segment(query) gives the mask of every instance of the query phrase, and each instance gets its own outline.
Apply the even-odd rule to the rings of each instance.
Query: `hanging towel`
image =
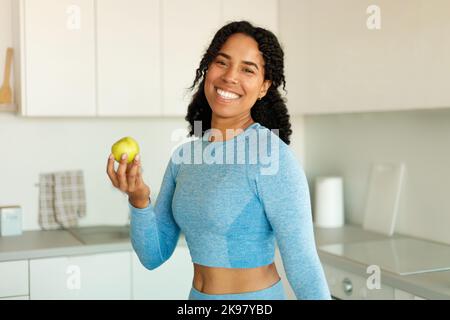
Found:
[[[40,175],[39,223],[41,227],[46,230],[74,227],[78,225],[78,219],[86,215],[86,205],[84,181],[83,172],[79,170],[67,171],[44,174]]]

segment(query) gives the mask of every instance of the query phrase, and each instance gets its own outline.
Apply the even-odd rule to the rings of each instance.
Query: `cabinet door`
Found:
[[[133,285],[133,299],[172,300],[187,300],[192,285],[193,273],[193,267],[188,248],[185,246],[178,245],[172,256],[161,266],[153,270],[148,270],[141,264],[137,255],[133,252],[132,259]]]
[[[424,298],[420,297],[408,292],[398,289],[395,288],[394,290],[394,294],[395,300],[425,300]]]
[[[131,279],[130,252],[120,252],[82,256],[64,257],[30,260],[30,299],[130,299],[131,295]]]
[[[6,262],[0,262],[0,297],[9,297],[24,296],[28,295],[29,291],[28,282],[28,261],[10,261]]]
[[[97,38],[98,60],[98,114],[102,116],[137,116],[160,115],[162,111],[161,100],[160,47],[160,0],[97,0]]]
[[[164,0],[162,3],[162,20],[163,76],[163,95],[164,115],[185,116],[192,94],[187,88],[191,86],[202,57],[214,35],[221,23],[221,4],[220,0]]]
[[[25,79],[21,79],[26,101],[22,101],[22,114],[29,116],[92,116],[96,114],[95,99],[95,67],[94,0],[21,0],[24,10],[22,17],[21,25],[24,30],[24,59]]]
[[[308,50],[307,44],[310,33],[308,29],[308,1],[290,0],[279,0],[280,4],[279,8],[280,12],[280,40],[285,54],[284,59],[286,86],[287,93],[285,97],[287,98],[287,105],[290,115],[299,115],[304,112],[309,99],[308,82],[309,77]],[[286,92],[280,91],[284,94]]]
[[[380,285],[379,289],[375,288],[371,289],[367,286],[367,280],[369,275],[366,277],[349,272],[327,265],[323,265],[324,272],[333,298],[348,300],[390,300],[394,299],[394,288],[382,283]]]
[[[279,10],[278,5],[278,0],[267,0],[263,1],[257,0],[223,0],[223,13],[222,20],[224,24],[231,21],[246,20],[255,25],[261,27],[266,28],[276,34],[278,33],[278,14]]]
[[[295,61],[295,53],[287,63],[288,70],[292,69],[290,80],[296,87],[292,87],[288,97],[297,90],[303,95],[305,90],[308,94],[300,101],[302,113],[309,114],[374,111],[383,111],[445,107],[450,106],[450,91],[447,86],[450,81],[450,42],[445,39],[450,39],[449,1],[444,0],[428,1],[411,1],[405,0],[387,1],[377,7],[370,8],[371,3],[357,0],[332,1],[326,0],[279,0],[286,9],[282,11],[281,30],[288,29],[286,24],[290,24],[290,32],[299,31],[289,35],[289,42],[284,43],[288,51],[300,53],[299,59]],[[373,29],[377,26],[371,21],[380,21],[379,29]],[[299,77],[297,81],[292,82],[292,76]]]

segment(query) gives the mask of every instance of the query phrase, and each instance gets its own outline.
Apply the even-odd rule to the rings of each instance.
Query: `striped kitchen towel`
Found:
[[[78,219],[86,215],[86,205],[84,181],[83,172],[79,170],[40,174],[39,219],[39,225],[45,230],[74,227],[78,225]]]

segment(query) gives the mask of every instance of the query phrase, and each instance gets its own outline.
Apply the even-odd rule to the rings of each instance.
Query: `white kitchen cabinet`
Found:
[[[426,299],[408,292],[398,289],[394,289],[394,294],[395,300],[424,300]]]
[[[266,28],[276,34],[278,33],[278,19],[279,15],[278,4],[278,0],[267,0],[263,1],[257,0],[223,0],[222,9],[223,9],[222,20],[224,24],[233,21],[246,20],[259,27]]]
[[[164,264],[153,270],[146,269],[141,263],[133,251],[132,256],[133,290],[133,299],[169,300],[187,300],[192,285],[193,275],[193,267],[188,247],[179,245],[176,248],[172,256]]]
[[[14,299],[20,296],[28,296],[29,292],[28,279],[28,260],[22,261],[16,261],[0,262],[0,299]]]
[[[185,116],[192,94],[188,89],[193,82],[202,57],[214,35],[221,25],[221,0],[164,0],[162,3],[162,50],[163,54],[162,61],[163,68],[162,72],[163,84],[163,114],[167,116]]]
[[[131,253],[127,251],[125,252],[120,252],[79,256],[63,257],[30,260],[30,299],[131,299]]]
[[[97,60],[98,116],[144,116],[161,115],[162,111],[161,98],[160,37],[160,0],[97,0]]]
[[[450,81],[450,42],[445,40],[450,38],[450,21],[448,17],[450,2],[445,0],[429,1],[416,1],[402,0],[391,2],[387,1],[378,6],[381,20],[380,29],[369,29],[366,22],[377,14],[369,7],[370,3],[354,0],[335,1],[321,0],[280,0],[281,16],[280,23],[281,33],[287,55],[286,62],[289,105],[294,105],[297,112],[308,114],[401,110],[448,107],[450,103],[450,91],[447,86]]]
[[[16,98],[20,106],[21,114],[25,116],[92,116],[96,115],[95,92],[95,63],[94,0],[12,0],[15,55],[15,87],[18,92]]]
[[[12,297],[0,298],[0,300],[29,300],[29,296],[14,296]]]
[[[309,99],[308,80],[309,82],[309,68],[307,51],[308,38],[310,31],[308,28],[308,1],[302,0],[279,0],[279,15],[280,19],[279,28],[279,40],[284,51],[284,65],[286,84],[287,95],[287,105],[290,115],[300,115],[305,112],[305,106],[307,106]],[[281,91],[284,96],[286,93]]]

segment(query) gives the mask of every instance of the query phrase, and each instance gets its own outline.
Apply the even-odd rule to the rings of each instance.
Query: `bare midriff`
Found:
[[[194,272],[193,287],[199,291],[208,294],[227,294],[251,292],[260,290],[271,287],[280,280],[276,267],[274,263],[268,265],[255,268],[230,268],[210,267],[197,264],[194,263]]]

